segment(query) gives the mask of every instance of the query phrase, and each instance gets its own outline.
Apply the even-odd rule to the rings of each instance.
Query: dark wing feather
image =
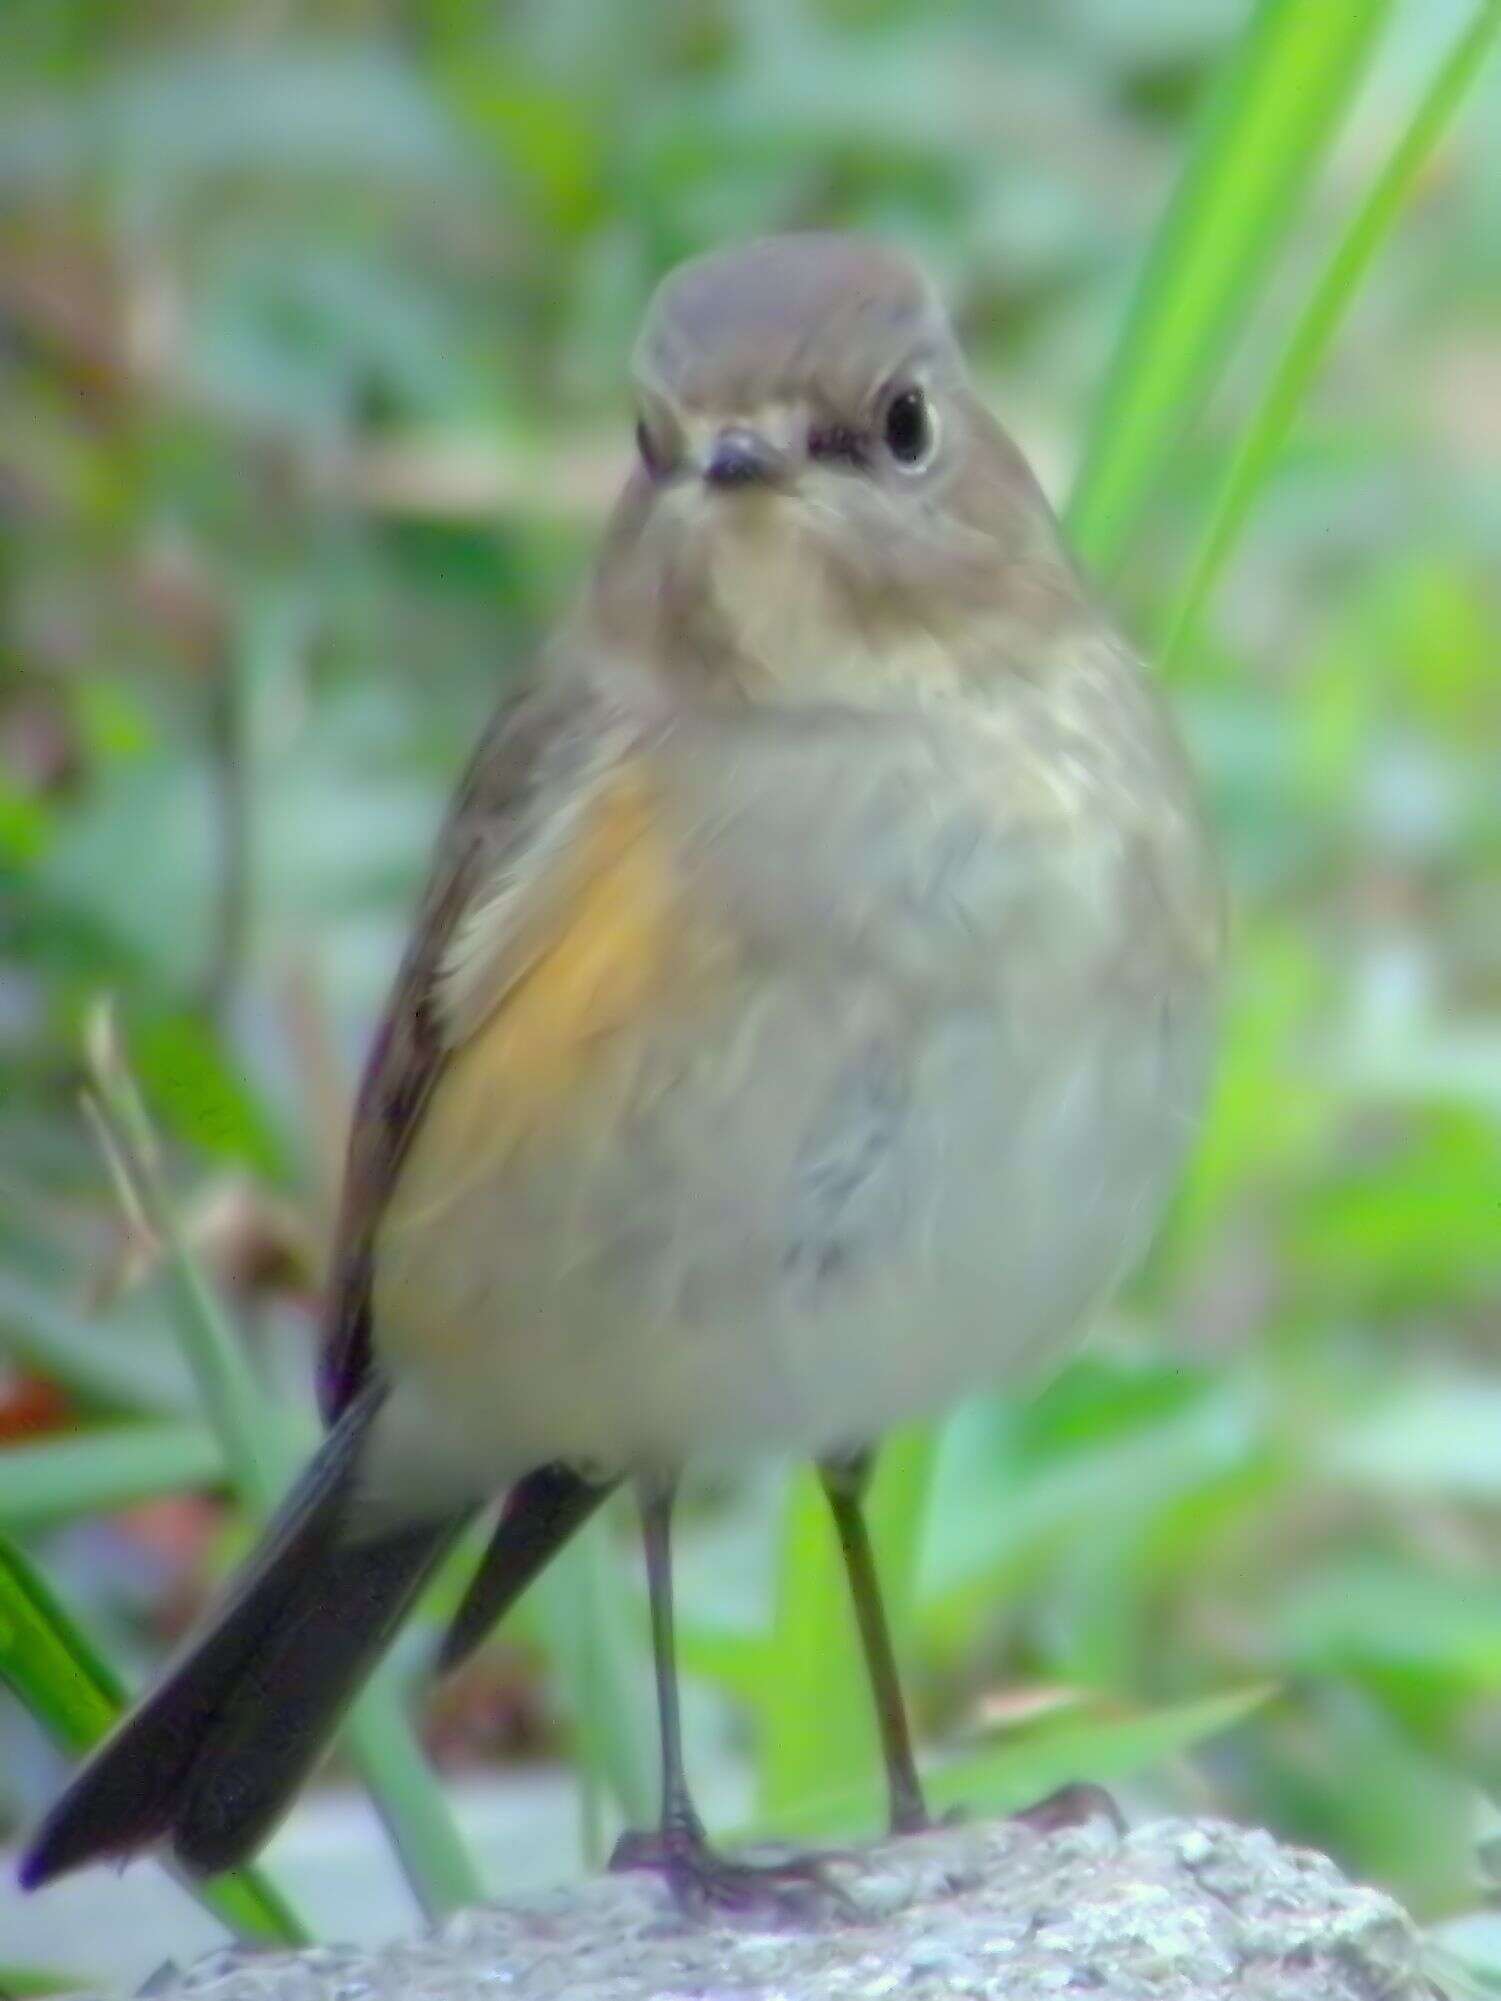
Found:
[[[504,700],[479,741],[444,822],[409,944],[366,1063],[355,1104],[331,1266],[319,1376],[319,1400],[326,1422],[333,1423],[372,1376],[371,1317],[372,1256],[379,1222],[447,1053],[433,1006],[434,985],[454,929],[479,885],[493,878],[508,850],[526,837],[530,806],[543,780],[577,757],[581,733],[574,727],[587,697],[581,680],[560,677],[541,687],[528,685]]]
[[[516,1483],[506,1498],[492,1538],[441,1643],[436,1667],[442,1674],[454,1669],[472,1654],[557,1551],[595,1513],[619,1483],[590,1481],[563,1465],[543,1466]]]

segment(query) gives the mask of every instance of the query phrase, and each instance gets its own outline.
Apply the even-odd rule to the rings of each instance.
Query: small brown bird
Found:
[[[330,1295],[323,1386],[330,1433],[210,1622],[78,1774],[31,1844],[26,1882],[164,1841],[190,1871],[217,1872],[254,1851],[309,1770],[351,1695],[441,1555],[490,1498],[506,1495],[492,1541],[444,1647],[459,1659],[619,1480],[635,1481],[643,1509],[664,1760],[661,1828],[623,1843],[621,1860],[665,1866],[686,1896],[711,1903],[776,1899],[808,1865],[760,1871],[709,1849],[681,1769],[667,1533],[675,1480],[691,1456],[789,1449],[816,1459],[836,1518],[874,1689],[897,1830],[926,1820],[860,1508],[873,1445],[885,1428],[1053,1360],[1141,1250],[1179,1170],[1205,1091],[1222,920],[1215,867],[1179,746],[1159,698],[1074,571],[1027,465],[978,400],[935,294],[909,261],[871,242],[814,233],[757,242],[690,262],[662,285],[636,352],[639,452],[588,586],[532,685],[502,705],[461,783],[357,1103]]]

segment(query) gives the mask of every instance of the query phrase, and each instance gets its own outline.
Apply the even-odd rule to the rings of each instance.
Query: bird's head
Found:
[[[769,238],[695,259],[668,276],[655,295],[634,355],[638,461],[619,504],[597,578],[595,603],[604,620],[678,673],[748,693],[804,699],[961,676],[989,626],[1055,620],[1078,596],[1049,511],[1022,456],[975,396],[948,319],[930,283],[908,258],[875,242],[832,233]]]

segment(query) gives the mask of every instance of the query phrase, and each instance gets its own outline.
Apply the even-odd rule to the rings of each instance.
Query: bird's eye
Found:
[[[931,456],[934,440],[934,427],[927,399],[919,387],[910,386],[898,391],[887,405],[884,422],[884,438],[887,449],[900,464],[909,469],[918,467]]]

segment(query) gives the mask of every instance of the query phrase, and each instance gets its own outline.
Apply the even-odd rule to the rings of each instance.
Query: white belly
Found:
[[[891,1425],[1032,1369],[1059,1349],[1146,1242],[1199,1116],[1210,1037],[1213,901],[1196,822],[1143,708],[1143,770],[1122,775],[1059,747],[1018,697],[999,720],[962,711],[889,718],[766,714],[670,739],[678,760],[657,766],[666,826],[677,823],[684,898],[738,943],[728,982],[673,1014],[670,994],[612,1041],[565,1110],[519,1144],[508,1141],[460,1187],[431,1176],[432,1205],[404,1218],[399,1198],[377,1241],[373,1321],[411,1454],[485,1493],[546,1460],[616,1471],[768,1446],[808,1453],[863,1444]]]
[[[608,1142],[563,1136],[529,1162],[510,1155],[419,1230],[382,1239],[377,1320],[404,1322],[399,1390],[415,1453],[430,1463],[436,1436],[455,1479],[484,1491],[545,1460],[613,1471],[772,1448],[810,1454],[875,1439],[886,1427],[1034,1369],[1070,1338],[1140,1250],[1172,1184],[1198,1110],[1208,1033],[1201,994],[1098,997],[1070,1018],[1008,1022],[992,1008],[957,1008],[914,1037],[851,996],[781,995],[742,1026],[732,1060],[663,1049],[671,1080],[612,1123]]]

